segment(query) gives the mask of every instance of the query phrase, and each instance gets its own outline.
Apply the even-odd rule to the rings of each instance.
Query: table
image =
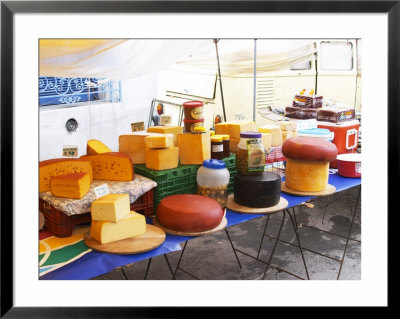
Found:
[[[97,252],[93,251],[84,255],[75,261],[40,277],[40,280],[83,280],[92,278],[101,275],[121,266],[147,259],[149,260],[146,272],[145,279],[153,257],[164,255],[168,265],[169,269],[174,276],[180,264],[173,270],[168,261],[167,254],[171,252],[181,250],[182,252],[180,258],[181,259],[185,249],[186,243],[182,249],[180,244],[197,237],[191,236],[180,236],[167,234],[165,242],[159,247],[149,252],[135,255],[116,255]],[[294,208],[299,205],[315,197],[309,196],[296,196],[283,193],[280,195],[287,200],[288,204],[287,208],[282,211],[284,215],[288,214],[298,237]],[[361,178],[344,178],[335,173],[330,175],[328,183],[334,186],[338,192],[358,186],[360,186],[360,191],[358,195],[357,203],[360,196],[361,188]],[[229,240],[230,240],[229,234],[227,228],[265,215],[263,214],[250,214],[236,213],[227,209],[226,216],[228,223],[225,230]],[[356,206],[353,213],[351,224],[345,248],[346,250],[352,227],[357,206]],[[274,247],[264,272],[264,277],[267,271],[274,252],[277,241],[276,239]],[[304,266],[307,270],[306,262],[302,254]],[[233,249],[240,266],[235,249],[230,241]],[[149,217],[147,222],[152,223]],[[283,221],[280,229],[282,229]],[[278,236],[279,240],[280,230]]]

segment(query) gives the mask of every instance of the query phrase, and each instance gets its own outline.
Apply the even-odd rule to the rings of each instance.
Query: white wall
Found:
[[[39,155],[40,161],[48,159],[62,157],[62,149],[64,145],[74,145],[78,146],[78,156],[86,155],[86,144],[88,139],[99,139],[114,151],[118,151],[118,139],[119,135],[131,132],[131,123],[143,121],[147,127],[151,102],[156,95],[157,85],[157,74],[148,74],[121,83],[122,98],[121,103],[90,103],[79,106],[59,107],[43,107],[39,108],[39,146],[40,150]],[[67,132],[64,124],[73,117],[78,123],[78,127],[76,131],[71,133]]]

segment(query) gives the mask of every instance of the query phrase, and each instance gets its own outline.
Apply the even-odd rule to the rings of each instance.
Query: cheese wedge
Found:
[[[105,144],[98,140],[94,139],[90,139],[87,143],[87,155],[91,155],[100,154],[108,152],[112,152],[112,150],[108,148]]]
[[[91,184],[90,177],[88,173],[73,173],[71,174],[61,175],[50,178],[50,190],[53,195],[58,197],[78,199],[81,199],[89,192]]]
[[[150,133],[145,131],[141,131],[137,132],[133,132],[129,134],[119,135],[119,152],[125,153],[129,155],[131,159],[134,164],[145,164],[145,148],[146,150],[145,138],[148,136],[161,136],[161,134],[154,133]]]
[[[145,164],[146,168],[154,170],[163,170],[175,168],[178,166],[179,156],[179,147],[170,147],[168,148],[158,148],[160,149],[150,148],[146,149],[146,159]]]
[[[277,124],[280,126],[281,130],[286,131],[296,131],[297,129],[297,124],[296,122],[288,121],[277,121]]]
[[[130,203],[129,194],[108,194],[101,197],[92,202],[91,207],[91,216],[92,220],[100,221],[117,222],[119,221],[130,213]]]
[[[132,161],[129,155],[119,152],[111,152],[107,153],[93,155],[84,155],[79,158],[89,161],[91,163],[93,170],[93,179],[98,180],[121,181],[129,181],[133,180],[134,174],[134,170]]]
[[[179,126],[153,126],[147,128],[147,132],[155,133],[168,134],[173,134],[174,136],[174,145],[172,146],[178,146],[177,138],[178,134],[184,133],[183,132],[183,127]]]
[[[178,134],[179,160],[181,164],[187,165],[198,165],[203,164],[203,161],[211,158],[211,149],[210,132],[204,133],[186,133]]]
[[[60,158],[56,159],[52,159],[39,162],[39,192],[46,192],[50,190],[50,179],[55,176],[68,174],[75,173],[80,173],[84,172],[89,174],[90,182],[94,181],[93,180],[93,172],[91,163],[88,161],[80,159],[75,159]]]
[[[258,128],[258,132],[263,133],[271,133],[272,135],[272,140],[271,144],[273,147],[277,146],[281,146],[283,143],[282,133],[279,125],[270,124],[266,124]]]
[[[265,150],[268,152],[272,145],[272,134],[270,133],[262,133],[261,141],[263,145]]]
[[[161,135],[150,135],[145,137],[144,141],[147,148],[153,148],[151,149],[158,148],[166,148],[173,147],[174,145],[174,134],[165,134]]]
[[[222,123],[219,123],[215,125],[215,131],[217,135],[225,135],[225,134],[229,135],[231,139],[235,139],[239,140],[240,138],[240,134],[241,132],[250,131],[257,131],[256,124],[256,123],[252,121],[247,121],[242,120],[238,121],[230,121]]]
[[[118,222],[92,221],[90,231],[90,236],[97,241],[102,244],[104,244],[137,236],[142,235],[146,233],[146,221],[144,216],[133,211],[131,211],[128,215],[124,217]]]

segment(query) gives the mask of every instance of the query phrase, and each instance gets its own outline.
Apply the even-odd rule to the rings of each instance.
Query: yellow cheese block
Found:
[[[263,145],[265,150],[268,152],[272,145],[272,134],[270,133],[262,133],[261,141]]]
[[[93,180],[93,172],[91,163],[88,161],[77,159],[57,158],[59,159],[52,159],[39,162],[39,192],[45,192],[49,191],[50,179],[55,176],[68,174],[75,173],[80,173],[85,172],[89,174],[91,183]]]
[[[284,142],[289,138],[294,137],[295,137],[296,131],[286,131],[282,130],[283,143]]]
[[[146,158],[145,163],[146,168],[156,170],[163,170],[175,168],[178,166],[179,156],[179,147],[170,147],[168,148],[150,148],[146,149],[145,154]]]
[[[81,159],[89,160],[93,168],[93,178],[97,180],[122,181],[129,181],[133,180],[134,175],[134,171],[133,164],[130,157],[126,154],[121,152],[111,152],[107,153],[100,154],[94,155],[87,155],[81,156]]]
[[[235,153],[236,155],[237,147],[238,143],[239,145],[240,140],[234,139],[230,139],[229,142],[230,145],[230,149],[231,153]]]
[[[174,145],[174,135],[172,134],[163,134],[161,135],[150,135],[145,137],[144,141],[147,148],[153,148],[151,149],[158,148],[166,148],[173,147]]]
[[[285,186],[291,189],[299,191],[323,191],[327,187],[329,175],[329,162],[325,163],[317,162],[307,162],[286,158],[285,181]]]
[[[282,133],[279,125],[270,124],[266,124],[258,128],[258,132],[263,133],[271,133],[272,135],[272,140],[271,145],[274,147],[282,145],[283,143]]]
[[[71,174],[61,175],[50,178],[50,190],[53,195],[58,197],[78,199],[81,199],[89,192],[91,184],[90,177],[88,173],[73,173]]]
[[[204,133],[186,133],[178,134],[179,159],[181,164],[187,165],[198,165],[203,164],[203,161],[211,158],[211,151],[210,132]]]
[[[102,154],[100,153],[112,152],[112,150],[108,148],[105,144],[98,140],[94,139],[90,139],[87,143],[87,154],[89,155]]]
[[[219,123],[215,125],[215,131],[217,135],[225,135],[225,134],[229,135],[231,139],[240,139],[240,134],[241,132],[250,131],[257,131],[256,124],[256,123],[252,121],[247,121],[242,120],[238,121],[230,121],[222,123]]]
[[[145,148],[146,150],[145,138],[148,136],[159,136],[162,134],[151,133],[144,131],[137,132],[133,132],[129,134],[119,135],[119,151],[128,154],[131,158],[132,162],[135,164],[145,164]]]
[[[288,121],[277,121],[277,123],[280,127],[282,131],[297,131],[297,124],[296,122]]]
[[[90,231],[90,236],[94,239],[102,244],[104,244],[144,234],[146,231],[146,221],[144,216],[133,211],[131,211],[128,215],[124,217],[118,222],[92,221]]]
[[[183,127],[181,126],[153,126],[147,128],[147,132],[157,133],[168,134],[173,134],[174,136],[174,145],[172,146],[178,146],[177,137],[178,134],[183,133]]]
[[[92,202],[91,207],[91,216],[92,220],[100,221],[117,222],[130,213],[130,203],[129,194],[108,194],[101,197]]]

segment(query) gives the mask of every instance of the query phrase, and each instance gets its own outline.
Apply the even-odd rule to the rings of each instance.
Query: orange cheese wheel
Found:
[[[156,216],[159,223],[166,228],[175,231],[189,233],[209,231],[217,227],[221,222],[224,216],[224,212],[219,203],[215,199],[201,195],[187,194],[177,194],[163,198],[157,208]]]
[[[336,159],[337,153],[337,149],[336,145],[321,138],[317,137],[306,137],[301,136],[289,138],[284,142],[282,148],[282,152],[287,158],[299,160],[307,162],[330,162]]]
[[[92,155],[84,155],[79,158],[89,161],[91,163],[93,170],[93,179],[98,180],[121,181],[129,181],[133,180],[134,174],[134,170],[132,161],[130,155],[120,152],[110,152],[106,153]]]

